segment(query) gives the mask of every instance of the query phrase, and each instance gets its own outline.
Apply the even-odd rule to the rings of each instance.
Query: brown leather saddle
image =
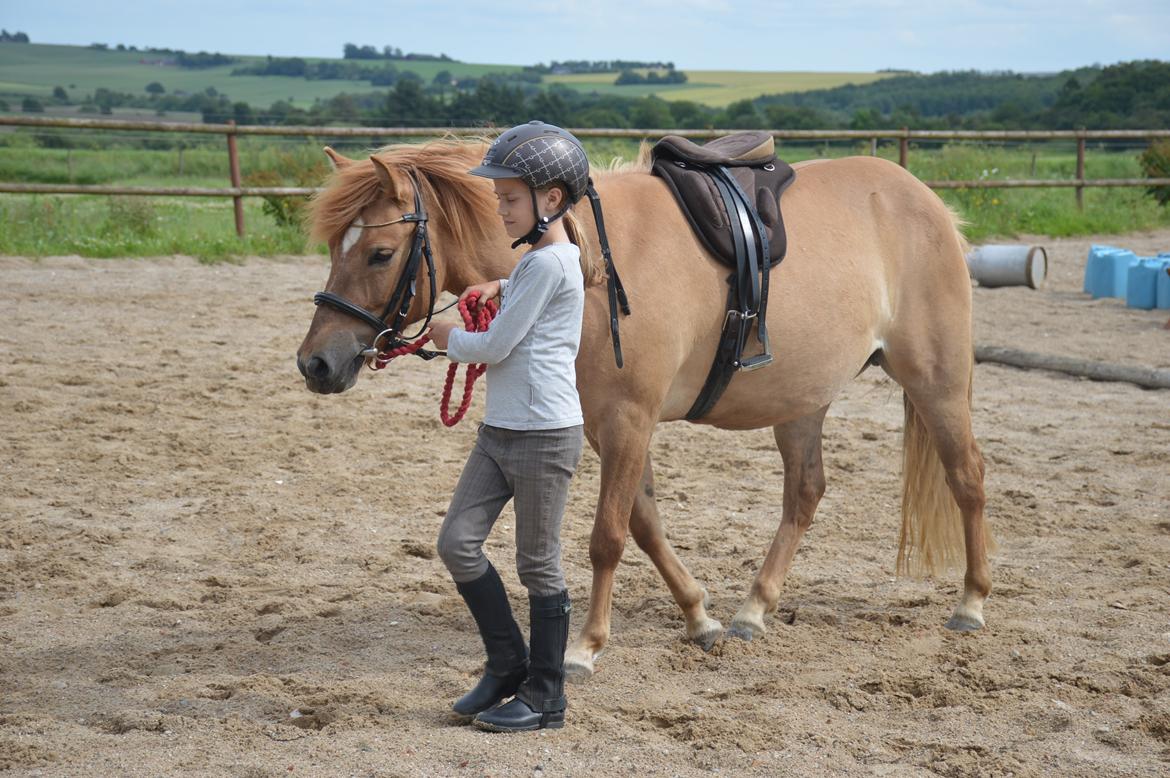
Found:
[[[679,136],[665,136],[652,148],[652,171],[666,182],[701,242],[720,261],[736,271],[727,278],[730,287],[727,313],[716,356],[704,386],[686,418],[699,419],[713,407],[737,370],[755,370],[771,363],[772,356],[765,328],[769,270],[783,259],[787,245],[779,197],[795,178],[795,170],[775,156],[774,138],[767,131],[749,131],[723,136],[701,146]],[[742,352],[754,320],[763,353],[744,359]]]

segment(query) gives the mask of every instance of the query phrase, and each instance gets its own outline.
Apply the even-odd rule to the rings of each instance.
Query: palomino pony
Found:
[[[767,314],[776,360],[764,369],[737,374],[703,423],[737,431],[771,426],[785,468],[781,522],[747,598],[734,616],[726,635],[749,640],[765,631],[765,616],[775,611],[789,566],[825,489],[821,447],[822,426],[829,404],[868,364],[878,365],[904,389],[904,474],[899,572],[931,572],[965,562],[965,590],[947,626],[956,630],[978,630],[990,584],[984,516],[983,461],[971,427],[970,400],[973,370],[970,281],[954,216],[933,192],[904,169],[878,158],[858,157],[802,164],[783,201],[789,248],[786,259],[772,271],[772,301]],[[706,612],[706,595],[666,539],[655,502],[649,444],[657,423],[684,419],[708,374],[726,311],[726,269],[705,252],[663,182],[642,167],[601,173],[596,180],[614,256],[633,312],[620,323],[625,366],[615,366],[605,284],[587,288],[577,374],[587,440],[601,458],[601,487],[590,544],[593,581],[586,622],[566,653],[566,670],[573,680],[587,679],[609,637],[614,573],[629,532],[657,567],[686,619],[687,636],[708,650],[724,631]],[[465,174],[487,150],[483,142],[446,140],[386,147],[367,160],[353,161],[326,149],[336,171],[311,206],[311,233],[329,243],[332,264],[325,290],[384,318],[419,229],[412,217],[421,203],[429,218],[436,288],[455,294],[476,283],[506,277],[518,261],[499,221],[490,183]],[[377,334],[369,319],[320,304],[298,353],[298,364],[312,392],[338,393],[352,386]],[[404,322],[424,321],[433,301],[428,274],[421,271]],[[597,235],[588,205],[574,208],[590,241]]]

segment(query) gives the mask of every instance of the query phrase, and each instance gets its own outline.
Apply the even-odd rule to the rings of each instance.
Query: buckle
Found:
[[[731,309],[726,312],[724,323],[724,327],[734,316],[737,320],[744,321],[748,321],[757,317],[759,312],[745,312]]]
[[[769,353],[763,353],[738,362],[738,369],[746,372],[750,372],[765,367],[773,362],[773,356]]]

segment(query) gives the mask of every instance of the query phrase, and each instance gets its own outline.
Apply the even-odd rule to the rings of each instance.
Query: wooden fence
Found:
[[[236,138],[242,135],[323,138],[397,138],[483,135],[485,127],[311,127],[186,123],[179,123],[27,116],[0,116],[0,126],[37,127],[171,133],[218,134],[226,137],[231,186],[222,188],[182,187],[134,187],[110,185],[40,184],[0,182],[0,193],[189,196],[233,198],[237,234],[242,237],[245,230],[242,198],[250,196],[307,196],[318,190],[307,187],[244,187],[241,180]],[[1073,179],[929,180],[923,182],[933,189],[1043,188],[1075,188],[1078,208],[1083,208],[1083,189],[1090,187],[1131,187],[1170,186],[1170,178],[1085,179],[1086,142],[1090,140],[1140,140],[1170,139],[1170,130],[968,131],[912,130],[903,128],[887,130],[779,130],[771,132],[777,140],[804,141],[835,140],[869,141],[871,154],[876,156],[879,140],[897,140],[899,145],[898,164],[907,167],[911,141],[975,140],[980,141],[1044,141],[1061,140],[1076,141],[1076,171]],[[649,139],[671,134],[694,138],[710,138],[736,131],[723,129],[610,129],[582,128],[570,130],[579,137]]]

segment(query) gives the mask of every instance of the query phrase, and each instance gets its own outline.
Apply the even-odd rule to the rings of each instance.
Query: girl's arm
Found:
[[[446,353],[451,360],[466,363],[497,364],[505,359],[529,331],[563,281],[564,274],[559,262],[550,258],[538,259],[523,266],[513,280],[507,306],[495,318],[487,332],[473,333],[457,329],[450,332]]]
[[[478,307],[482,307],[489,300],[502,295],[507,286],[507,279],[500,279],[467,287],[460,295],[458,299],[461,302],[474,293],[479,293]]]

